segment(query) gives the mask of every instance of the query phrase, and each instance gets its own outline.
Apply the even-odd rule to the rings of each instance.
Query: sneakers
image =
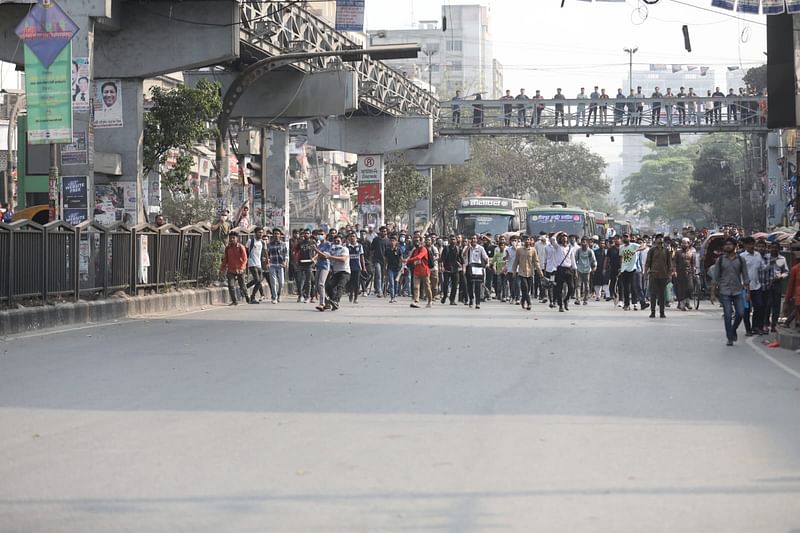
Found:
[[[648,309],[650,306],[651,305],[647,302],[646,302],[642,304],[641,309],[644,310]]]
[[[638,312],[639,308],[638,304],[634,304],[633,306],[633,310]]]
[[[271,302],[273,305],[276,304],[277,304],[277,300],[276,299],[272,299]]]
[[[734,345],[734,341],[729,339],[728,341],[727,339],[726,346],[732,346]]]
[[[575,300],[575,303],[574,301],[575,306],[579,306],[580,305],[580,301],[579,300]]]
[[[559,312],[564,312],[564,307],[560,305],[559,308]]]
[[[413,302],[410,305],[411,308],[419,308],[419,305],[417,303]]]
[[[618,308],[622,308],[624,307],[624,303],[623,302],[619,302],[617,305]]]
[[[624,306],[623,309],[625,311],[630,311],[630,306]]]
[[[432,304],[431,303],[427,303],[425,307],[426,308],[432,308]]]
[[[307,304],[308,303],[308,299],[307,298],[303,298],[302,301],[303,304]]]
[[[588,305],[588,302],[585,300],[584,299],[583,304],[584,306]]]

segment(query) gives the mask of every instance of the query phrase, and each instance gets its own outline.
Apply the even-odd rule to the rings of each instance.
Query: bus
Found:
[[[586,236],[590,238],[596,234],[596,226],[594,213],[577,207],[568,207],[566,203],[560,202],[555,202],[548,206],[541,206],[529,210],[527,216],[527,235],[537,236],[541,233],[548,233],[564,232],[570,235],[575,235],[579,238]]]
[[[599,238],[604,239],[606,238],[608,228],[613,227],[614,219],[606,213],[596,211],[592,211],[594,216],[596,225],[596,234]]]
[[[462,200],[456,213],[456,231],[467,236],[490,233],[494,235],[501,234],[512,231],[519,231],[527,212],[527,202],[523,200],[493,197],[469,197]]]
[[[618,221],[614,223],[614,227],[617,235],[621,236],[625,234],[632,235],[633,233],[633,227],[630,221]]]

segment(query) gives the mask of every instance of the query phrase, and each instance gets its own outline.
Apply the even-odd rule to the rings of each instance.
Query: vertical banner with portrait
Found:
[[[96,80],[95,85],[94,119],[93,122],[95,128],[118,128],[123,127],[122,84],[120,79],[106,79],[104,80]]]
[[[72,103],[72,108],[74,113],[88,113],[91,109],[92,93],[90,83],[90,74],[89,61],[88,57],[74,57],[72,60],[72,89],[71,93]]]

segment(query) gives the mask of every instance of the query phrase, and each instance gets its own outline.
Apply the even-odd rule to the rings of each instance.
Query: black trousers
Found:
[[[326,289],[329,287],[328,295],[332,301],[338,304],[340,301],[342,295],[346,292],[346,288],[350,279],[350,273],[345,271],[332,273],[327,280],[331,280],[327,285]]]
[[[348,295],[352,296],[356,301],[360,291],[360,270],[353,270],[350,275],[349,280],[347,284],[347,289]]]
[[[567,267],[558,267],[555,274],[555,281],[554,296],[556,303],[560,306],[570,301],[574,294],[574,277],[571,269]],[[567,292],[565,296],[563,286],[565,283],[567,286]]]
[[[533,296],[540,298],[542,297],[541,281],[541,277],[537,272],[533,278]]]
[[[229,292],[230,298],[232,303],[238,303],[238,299],[236,293],[234,285],[234,281],[238,282],[238,286],[242,293],[245,299],[247,299],[247,291],[245,285],[244,278],[244,274],[240,272],[240,273],[227,272],[226,275],[227,285]]]
[[[531,306],[531,291],[533,280],[531,277],[524,277],[520,276],[519,279],[520,280],[521,292],[520,302],[523,307]]]
[[[656,306],[658,306],[660,315],[665,315],[665,297],[666,289],[669,279],[667,278],[659,278],[651,277],[649,280],[649,285],[651,304],[651,316],[655,315]]]
[[[442,302],[446,301],[449,297],[450,302],[454,304],[457,295],[459,282],[459,272],[449,272],[445,271],[442,273],[443,279],[441,289],[441,298]]]
[[[764,327],[777,327],[779,317],[781,313],[783,300],[782,299],[782,290],[780,282],[776,282],[773,286],[764,290],[765,302],[766,300],[765,312],[763,322]]]
[[[251,295],[251,299],[255,298],[256,292],[260,293],[263,298],[265,294],[262,283],[262,268],[252,266],[248,268],[251,276],[251,281],[247,285],[248,288],[252,286],[253,288]]]
[[[469,275],[467,278],[467,291],[469,299],[469,305],[474,303],[479,306],[481,302],[483,291],[483,276],[475,276]]]
[[[629,307],[633,298],[633,280],[634,272],[623,271],[620,275],[620,283],[622,294],[622,298],[624,301],[624,306]]]
[[[617,298],[617,289],[619,271],[613,271],[613,270],[609,272],[609,297],[613,298]]]
[[[459,301],[466,303],[469,301],[468,292],[469,291],[467,278],[465,272],[459,272]]]

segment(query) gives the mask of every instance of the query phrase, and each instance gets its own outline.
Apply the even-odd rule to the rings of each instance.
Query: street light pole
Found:
[[[633,55],[638,51],[638,47],[633,47],[629,48],[624,48],[624,52],[629,53],[629,86],[630,90],[633,90],[632,69],[632,61]]]

